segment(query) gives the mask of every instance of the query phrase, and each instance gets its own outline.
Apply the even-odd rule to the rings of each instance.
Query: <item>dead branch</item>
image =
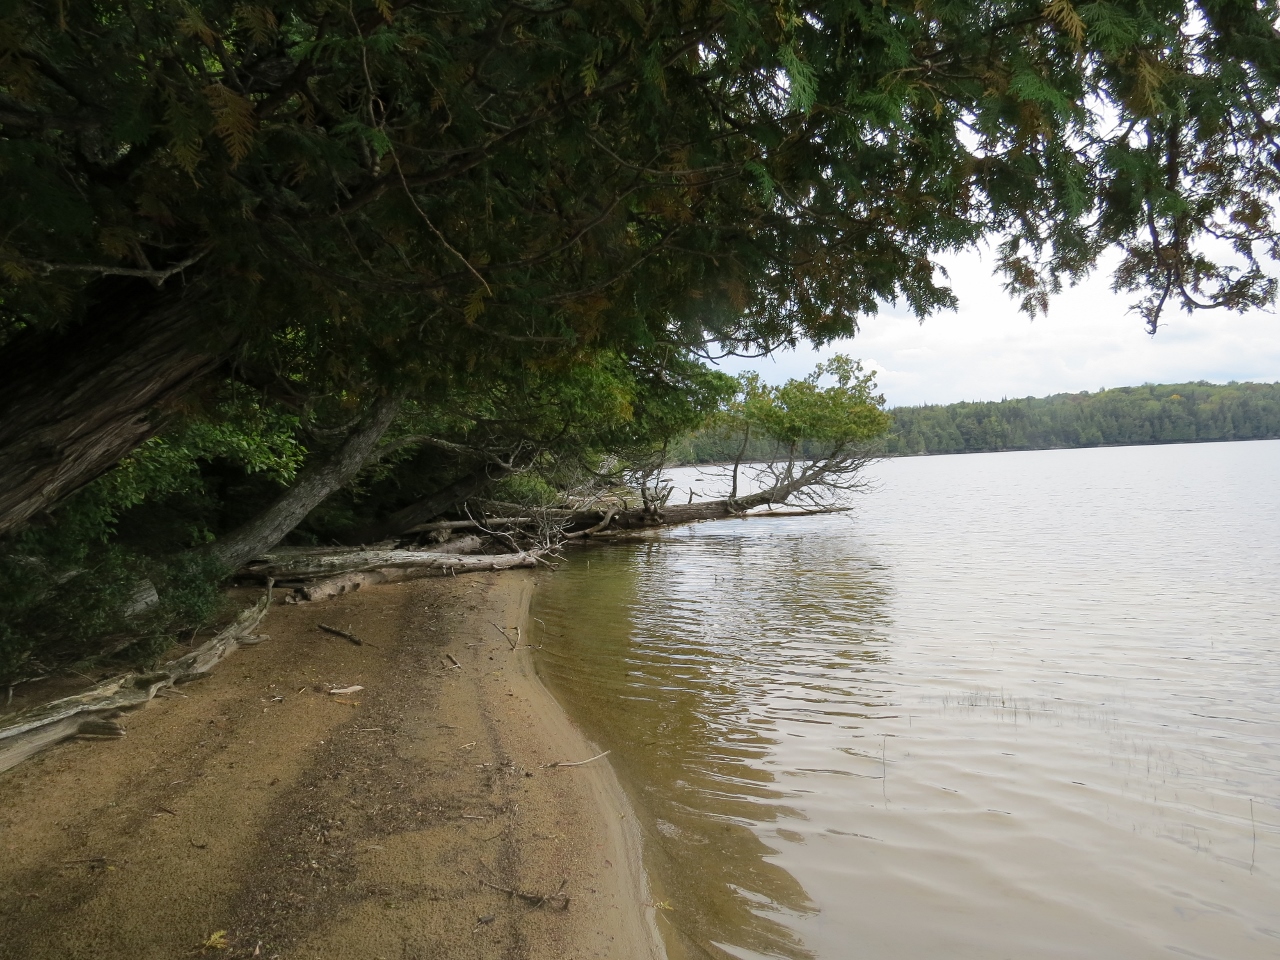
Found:
[[[356,645],[364,646],[364,643],[356,636],[346,631],[321,623],[317,626],[322,630],[334,635],[341,637]]]
[[[480,882],[491,888],[507,894],[513,898],[517,898],[535,907],[553,905],[562,910],[567,910],[570,903],[570,897],[563,892],[567,882],[567,878],[562,880],[560,886],[555,893],[547,895],[540,895],[527,892],[493,883],[481,877]]]
[[[585,760],[570,762],[561,761],[542,765],[544,768],[573,767],[581,766],[602,758],[608,755],[612,751],[606,750],[599,754]]]
[[[465,520],[434,521],[413,526],[404,531],[405,535],[479,528],[480,524],[474,518]],[[500,517],[486,518],[485,524],[490,527],[505,527],[527,525],[537,522],[531,517],[512,516],[514,517]]]
[[[171,277],[183,271],[197,262],[207,253],[209,248],[205,248],[197,253],[163,270],[130,268],[114,265],[79,263],[57,263],[23,258],[20,262],[44,274],[55,272],[75,272],[90,273],[105,276],[123,276],[143,278],[151,281],[157,288]]]
[[[509,644],[514,652],[518,645],[518,639],[514,643],[511,639],[501,627],[491,621],[489,621],[494,628],[500,632],[500,633]]]
[[[565,539],[587,538],[603,531],[607,528],[619,511],[620,507],[612,507],[605,511],[604,517],[597,523],[587,529],[568,534]]]

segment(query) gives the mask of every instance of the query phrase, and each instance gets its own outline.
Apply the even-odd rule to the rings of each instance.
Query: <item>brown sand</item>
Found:
[[[660,958],[662,954],[645,883],[635,822],[606,760],[576,767],[543,767],[596,754],[534,677],[527,649],[513,651],[498,629],[523,627],[533,579],[522,571],[403,583],[312,605],[273,607],[260,629],[272,639],[232,655],[211,676],[122,719],[128,735],[119,741],[67,743],[0,776],[0,958],[171,960],[190,956],[313,958]],[[482,882],[540,895],[568,893],[570,906],[530,905]],[[317,629],[321,622],[348,630],[367,642],[360,647]],[[366,689],[350,696],[332,696],[327,689],[357,684]]]

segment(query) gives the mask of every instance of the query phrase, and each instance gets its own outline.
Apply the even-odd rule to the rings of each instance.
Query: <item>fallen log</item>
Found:
[[[240,575],[280,581],[306,580],[335,577],[339,575],[412,568],[447,573],[498,570],[535,566],[551,548],[507,554],[468,555],[420,549],[341,550],[322,555],[270,554],[259,556],[241,569]]]
[[[566,535],[565,540],[590,537],[603,531],[608,528],[619,511],[619,508],[610,508],[604,513],[603,518],[589,527]]]
[[[198,648],[146,674],[128,673],[105,681],[82,693],[48,703],[0,720],[0,773],[42,750],[77,735],[103,735],[104,722],[122,711],[143,705],[164,689],[205,673],[240,646],[252,645],[263,639],[252,634],[270,606],[273,585],[269,582],[263,599],[241,613],[231,624]]]
[[[305,584],[297,588],[297,597],[307,601],[317,601],[329,599],[370,586],[436,576],[449,572],[432,566],[427,567],[391,568],[363,572],[343,574]]]
[[[563,537],[568,541],[583,538],[609,538],[621,535],[710,520],[741,519],[768,517],[781,518],[848,512],[853,508],[845,506],[828,506],[809,508],[788,507],[780,501],[770,501],[762,494],[736,500],[723,499],[687,504],[667,505],[646,510],[640,507],[623,510],[614,508],[604,511],[593,509],[581,511],[564,520],[564,527],[573,531]]]

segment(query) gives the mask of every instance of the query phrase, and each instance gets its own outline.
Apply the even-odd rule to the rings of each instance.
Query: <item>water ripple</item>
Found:
[[[1280,441],[898,460],[880,466],[880,489],[849,516],[716,523],[673,531],[639,544],[598,550],[543,582],[536,603],[546,631],[539,669],[575,718],[609,749],[647,827],[647,853],[668,909],[659,911],[679,955],[821,957],[904,957],[1275,957],[1280,907]]]

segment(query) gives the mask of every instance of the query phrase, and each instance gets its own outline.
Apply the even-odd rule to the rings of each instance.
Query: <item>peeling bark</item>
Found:
[[[40,512],[49,509],[104,472],[157,431],[162,410],[233,353],[235,332],[210,326],[193,307],[194,296],[178,291],[155,291],[140,280],[101,284],[99,302],[82,324],[70,330],[24,334],[5,347],[0,364],[0,535],[16,530]]]
[[[477,570],[497,570],[535,566],[549,550],[543,549],[507,554],[473,555],[448,554],[425,550],[355,550],[320,552],[284,552],[257,557],[241,569],[241,574],[283,581],[306,580],[332,577],[344,574],[396,569],[419,568],[447,573]]]

